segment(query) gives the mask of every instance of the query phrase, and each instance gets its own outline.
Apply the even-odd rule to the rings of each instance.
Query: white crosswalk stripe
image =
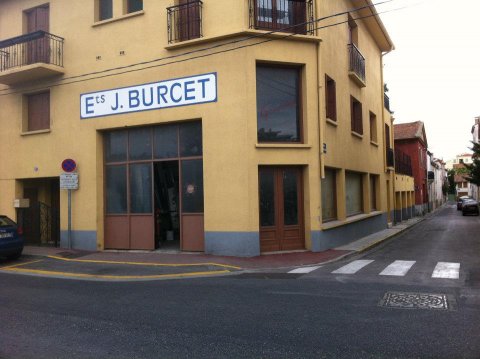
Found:
[[[288,272],[288,273],[293,274],[304,274],[309,273],[321,267],[319,266],[313,266],[311,267],[305,267],[297,268]]]
[[[364,267],[368,265],[373,262],[375,261],[373,260],[356,260],[332,272],[334,274],[354,274]]]
[[[437,278],[458,279],[459,277],[460,263],[444,262],[438,262],[433,272],[432,277],[433,278]]]
[[[380,274],[380,275],[387,276],[405,276],[407,273],[412,267],[416,262],[417,261],[412,261],[396,260],[384,269]]]

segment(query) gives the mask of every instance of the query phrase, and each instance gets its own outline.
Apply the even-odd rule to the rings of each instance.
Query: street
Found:
[[[114,282],[49,278],[1,273],[0,308],[0,358],[450,358],[480,358],[480,217],[465,217],[451,205],[447,205],[409,230],[367,252],[319,267],[306,268],[303,273],[290,273],[294,268],[265,272],[233,273],[220,277],[148,281]]]

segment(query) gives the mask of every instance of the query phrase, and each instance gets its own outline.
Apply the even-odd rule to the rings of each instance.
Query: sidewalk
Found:
[[[426,217],[418,217],[360,239],[349,244],[325,251],[316,253],[307,251],[298,251],[287,253],[275,253],[262,255],[258,257],[247,258],[216,256],[198,253],[147,251],[113,251],[91,252],[58,248],[26,246],[24,250],[24,255],[42,259],[30,260],[26,256],[20,263],[0,268],[0,270],[24,274],[43,275],[58,277],[91,278],[107,280],[132,280],[221,275],[241,271],[276,271],[286,268],[320,265],[339,260],[367,250],[397,235],[423,220]]]

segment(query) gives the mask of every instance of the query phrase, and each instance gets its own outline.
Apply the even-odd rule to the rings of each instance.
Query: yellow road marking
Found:
[[[121,261],[117,261],[95,260],[90,260],[72,259],[55,256],[46,256],[49,258],[60,260],[73,262],[90,263],[114,264],[130,265],[153,266],[175,267],[198,266],[216,266],[233,269],[240,270],[242,269],[239,267],[229,265],[214,263],[203,263],[181,264],[175,264],[153,263],[133,262]]]
[[[171,278],[190,277],[215,274],[222,274],[231,273],[228,270],[216,271],[194,272],[186,273],[169,274],[153,275],[135,276],[129,275],[124,276],[106,275],[99,275],[79,273],[74,273],[51,271],[28,269],[18,268],[14,268],[10,267],[4,271],[8,271],[22,273],[27,273],[49,275],[55,275],[67,277],[84,278],[111,279],[152,279]]]
[[[37,260],[26,262],[21,263],[10,266],[2,267],[0,267],[0,270],[8,269],[17,267],[25,265],[40,262],[44,260],[42,259],[38,260]]]

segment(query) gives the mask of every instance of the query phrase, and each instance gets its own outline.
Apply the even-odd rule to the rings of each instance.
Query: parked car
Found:
[[[23,232],[22,228],[18,226],[15,222],[6,216],[0,214],[0,257],[6,257],[9,259],[16,259],[20,257],[24,247]]]
[[[478,216],[480,213],[479,203],[475,200],[472,199],[468,199],[464,201],[462,205],[462,215],[464,216],[468,214],[474,214]]]
[[[457,202],[457,210],[462,210],[463,203],[465,200],[472,199],[471,197],[467,196],[462,196],[461,198],[460,196]]]

